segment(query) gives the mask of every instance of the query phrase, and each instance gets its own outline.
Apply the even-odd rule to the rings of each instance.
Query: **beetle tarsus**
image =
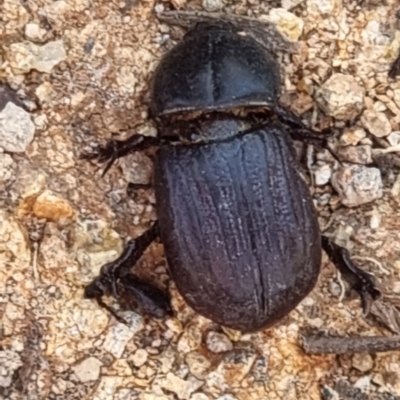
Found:
[[[99,307],[100,307],[108,311],[117,321],[126,325],[128,325],[127,321],[125,319],[118,315],[118,314],[113,308],[109,306],[103,301],[101,295],[99,298],[99,296],[95,298]]]
[[[376,286],[374,276],[361,269],[354,264],[347,249],[336,244],[329,238],[325,236],[322,236],[322,246],[329,258],[338,269],[346,280],[356,292],[360,295],[363,311],[367,315],[369,312],[371,302],[377,300],[381,295],[381,291]]]
[[[114,297],[121,306],[132,309],[136,306],[146,313],[157,317],[161,317],[172,314],[172,310],[170,305],[168,296],[158,288],[137,278],[131,273],[131,269],[136,263],[150,245],[160,234],[157,221],[150,229],[137,238],[128,241],[121,256],[114,261],[106,264],[101,268],[100,275],[93,280],[85,289],[84,298],[95,298],[100,307],[104,308],[112,314],[119,322],[126,323],[126,321],[121,317],[109,306],[103,302],[102,297],[106,295],[110,295]]]
[[[141,135],[134,135],[125,140],[115,140],[113,139],[107,142],[106,146],[97,146],[92,152],[83,154],[80,157],[87,160],[95,160],[101,163],[107,163],[102,175],[103,176],[105,175],[117,159],[134,152],[146,150],[146,149],[160,144],[160,138]]]

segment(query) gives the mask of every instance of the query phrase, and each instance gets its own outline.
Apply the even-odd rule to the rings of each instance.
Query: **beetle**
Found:
[[[380,295],[372,276],[353,264],[346,249],[321,236],[316,213],[308,187],[301,175],[291,139],[298,139],[326,148],[326,136],[305,126],[297,116],[279,106],[280,72],[276,58],[252,38],[241,33],[235,25],[228,23],[199,22],[159,62],[152,78],[150,109],[158,128],[158,137],[135,135],[124,141],[113,140],[84,156],[107,164],[105,173],[116,159],[134,151],[142,151],[150,147],[158,147],[154,163],[154,183],[158,221],[143,235],[129,242],[120,258],[104,266],[99,275],[85,289],[85,297],[95,299],[121,320],[117,313],[102,301],[102,295],[112,295],[126,308],[136,307],[151,315],[161,317],[172,314],[168,296],[159,289],[134,277],[131,269],[152,241],[159,237],[164,246],[170,273],[180,294],[195,311],[219,324],[246,332],[264,329],[276,323],[297,306],[315,286],[320,270],[322,248],[337,267],[348,276],[353,286],[360,294],[365,309],[370,298],[375,299]]]

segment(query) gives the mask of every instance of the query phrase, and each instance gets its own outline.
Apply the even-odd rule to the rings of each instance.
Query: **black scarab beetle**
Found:
[[[251,37],[240,34],[232,24],[222,23],[198,23],[160,62],[154,74],[151,93],[151,112],[159,127],[158,138],[135,135],[126,141],[112,141],[85,157],[108,163],[107,170],[115,159],[131,152],[157,146],[154,181],[158,222],[142,236],[129,242],[123,254],[118,260],[104,266],[100,274],[85,290],[86,298],[96,298],[101,305],[106,307],[100,297],[111,294],[125,307],[139,307],[145,312],[160,317],[171,312],[167,295],[132,275],[130,270],[152,241],[159,235],[164,246],[171,275],[181,295],[194,310],[217,323],[244,331],[253,331],[268,327],[286,315],[313,289],[320,271],[321,249],[325,249],[335,264],[351,278],[353,286],[361,293],[364,303],[369,295],[375,298],[379,294],[370,275],[360,270],[352,264],[346,251],[320,235],[316,212],[307,186],[300,174],[292,144],[292,138],[305,140],[321,146],[326,145],[324,136],[306,127],[297,117],[281,108],[277,103],[280,86],[279,67],[274,58]]]

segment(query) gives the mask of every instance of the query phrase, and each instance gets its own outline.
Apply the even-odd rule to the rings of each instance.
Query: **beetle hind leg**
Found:
[[[128,241],[120,257],[115,260],[114,261],[104,265],[101,270],[101,274],[106,275],[112,275],[114,278],[119,279],[131,273],[131,269],[137,262],[151,243],[159,237],[159,231],[158,224],[156,221],[151,228],[146,231],[140,236],[134,239]]]
[[[100,275],[93,280],[90,284],[85,287],[84,298],[92,298],[96,300],[100,307],[104,308],[110,312],[118,321],[126,323],[124,319],[117,314],[113,309],[103,302],[102,296],[107,295],[112,295],[120,305],[129,309],[135,309],[137,305],[145,313],[158,317],[162,317],[166,315],[171,315],[172,311],[168,296],[155,286],[149,283],[143,281],[136,277],[131,273],[131,269],[136,263],[150,245],[159,235],[158,223],[155,223],[152,227],[137,238],[128,241],[121,256],[114,261],[106,264],[101,268]]]
[[[142,313],[150,315],[157,318],[162,318],[166,316],[172,316],[173,314],[168,295],[166,293],[150,283],[146,282],[131,274],[129,274],[119,281],[120,301],[122,303],[130,309],[135,308],[139,309]]]
[[[400,53],[399,55],[395,61],[392,65],[389,71],[389,72],[388,76],[393,79],[400,75]]]
[[[381,292],[377,287],[373,276],[356,266],[351,259],[348,250],[336,244],[329,238],[325,236],[322,236],[322,247],[330,259],[346,280],[351,286],[360,296],[364,313],[368,314],[372,301],[376,300],[381,296]]]

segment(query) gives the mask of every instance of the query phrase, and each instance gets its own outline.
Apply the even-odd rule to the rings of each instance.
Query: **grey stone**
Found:
[[[98,379],[100,374],[100,368],[102,365],[101,361],[94,357],[90,357],[85,359],[80,363],[73,368],[75,374],[81,382],[86,383],[84,382],[94,381]]]
[[[34,137],[35,130],[35,126],[31,119],[30,114],[20,107],[9,101],[0,114],[0,147],[9,152],[24,152],[29,144],[31,143]]]
[[[370,168],[360,165],[352,165],[348,166],[341,166],[334,173],[332,177],[332,185],[338,193],[343,204],[349,207],[355,207],[359,205],[371,202],[376,199],[381,198],[383,194],[382,189],[382,181],[379,169],[375,168]]]
[[[353,76],[338,73],[331,76],[321,87],[318,91],[316,99],[320,107],[329,115],[339,120],[351,120],[358,116],[364,107],[364,90],[357,82]]]

